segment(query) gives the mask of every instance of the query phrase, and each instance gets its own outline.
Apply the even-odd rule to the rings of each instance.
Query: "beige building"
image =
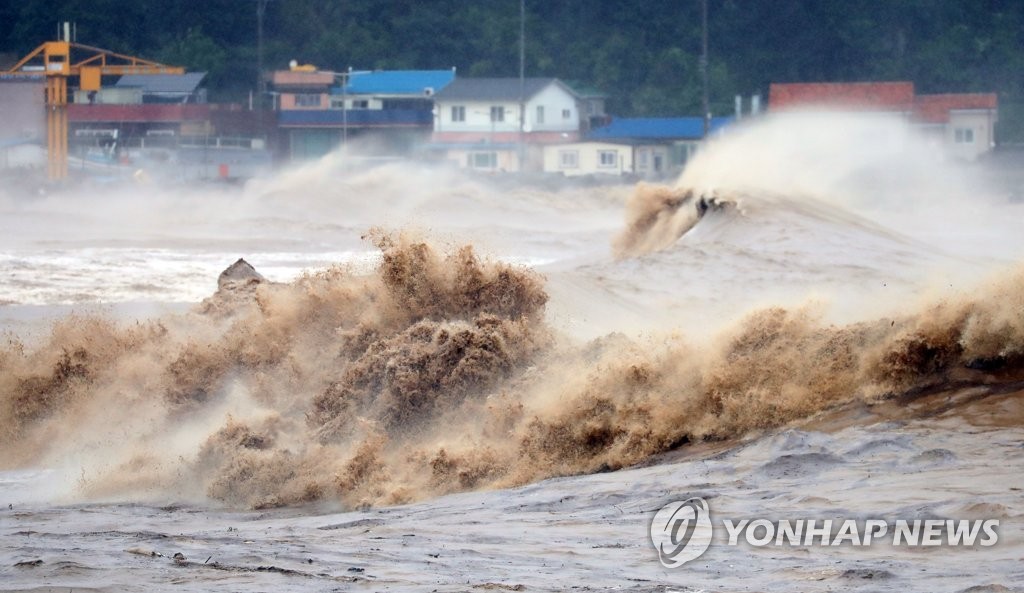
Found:
[[[632,175],[653,179],[664,179],[677,176],[704,139],[704,120],[698,117],[677,117],[673,118],[613,118],[606,125],[591,130],[585,140],[544,147],[543,171],[569,176],[590,175]],[[709,132],[716,135],[733,120],[728,117],[717,117],[709,122]]]
[[[543,171],[562,174],[568,176],[593,175],[597,174],[616,175],[630,174],[634,172],[633,145],[622,143],[587,141],[545,147]]]

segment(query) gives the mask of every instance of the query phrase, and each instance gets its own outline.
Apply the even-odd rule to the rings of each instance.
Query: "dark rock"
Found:
[[[230,285],[236,285],[241,284],[245,285],[262,283],[266,281],[264,277],[256,271],[254,267],[243,259],[239,258],[238,260],[223,271],[218,278],[218,289],[223,289]]]

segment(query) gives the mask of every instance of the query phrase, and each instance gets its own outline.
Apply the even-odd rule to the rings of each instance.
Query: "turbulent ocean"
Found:
[[[628,591],[1024,591],[1024,211],[985,166],[943,159],[934,142],[885,117],[813,113],[772,116],[735,127],[709,143],[676,179],[663,183],[527,182],[414,163],[359,167],[343,152],[236,186],[89,185],[33,194],[0,191],[0,591],[473,591],[623,590]],[[991,545],[731,545],[720,519],[998,520],[998,543]],[[682,566],[667,568],[652,543],[653,517],[665,504],[697,497],[708,502],[716,531],[706,553]]]

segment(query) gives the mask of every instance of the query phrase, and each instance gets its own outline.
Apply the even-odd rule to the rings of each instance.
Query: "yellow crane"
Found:
[[[48,175],[51,180],[60,180],[66,178],[68,171],[68,125],[67,112],[68,78],[79,77],[79,88],[85,91],[99,91],[102,86],[102,77],[132,74],[184,74],[185,68],[171,66],[65,40],[45,42],[4,73],[10,75],[45,76],[45,99],[47,120]],[[76,61],[71,61],[74,50]]]

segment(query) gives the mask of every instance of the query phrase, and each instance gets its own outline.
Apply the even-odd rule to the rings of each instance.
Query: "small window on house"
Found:
[[[966,144],[970,144],[974,143],[974,130],[970,128],[957,128],[954,133],[955,135],[955,143],[961,144],[962,143]]]
[[[648,166],[648,152],[645,150],[641,150],[643,151],[638,152],[638,165],[640,169],[646,169]]]
[[[536,108],[536,124],[544,124],[544,106],[539,104]]]
[[[454,122],[465,122],[465,106],[458,105],[451,107],[451,120]]]
[[[494,152],[474,152],[469,155],[469,167],[476,169],[495,169],[497,166],[497,154]]]
[[[571,119],[572,113],[571,109],[563,109],[562,112],[562,116],[564,120],[568,120]]]
[[[295,105],[298,107],[321,107],[321,94],[311,94],[307,93],[305,94],[295,94]]]
[[[354,100],[352,103],[352,109],[369,109],[369,100]]]
[[[504,106],[491,106],[490,111],[490,118],[491,122],[505,122],[505,110]]]
[[[345,103],[343,98],[334,98],[332,97],[330,101],[330,109],[345,109]]]
[[[559,164],[561,169],[573,169],[578,168],[578,161],[579,159],[577,150],[563,150],[559,152]]]
[[[612,150],[602,150],[598,152],[599,162],[599,166],[603,168],[616,167],[618,163],[618,155],[616,151]]]

